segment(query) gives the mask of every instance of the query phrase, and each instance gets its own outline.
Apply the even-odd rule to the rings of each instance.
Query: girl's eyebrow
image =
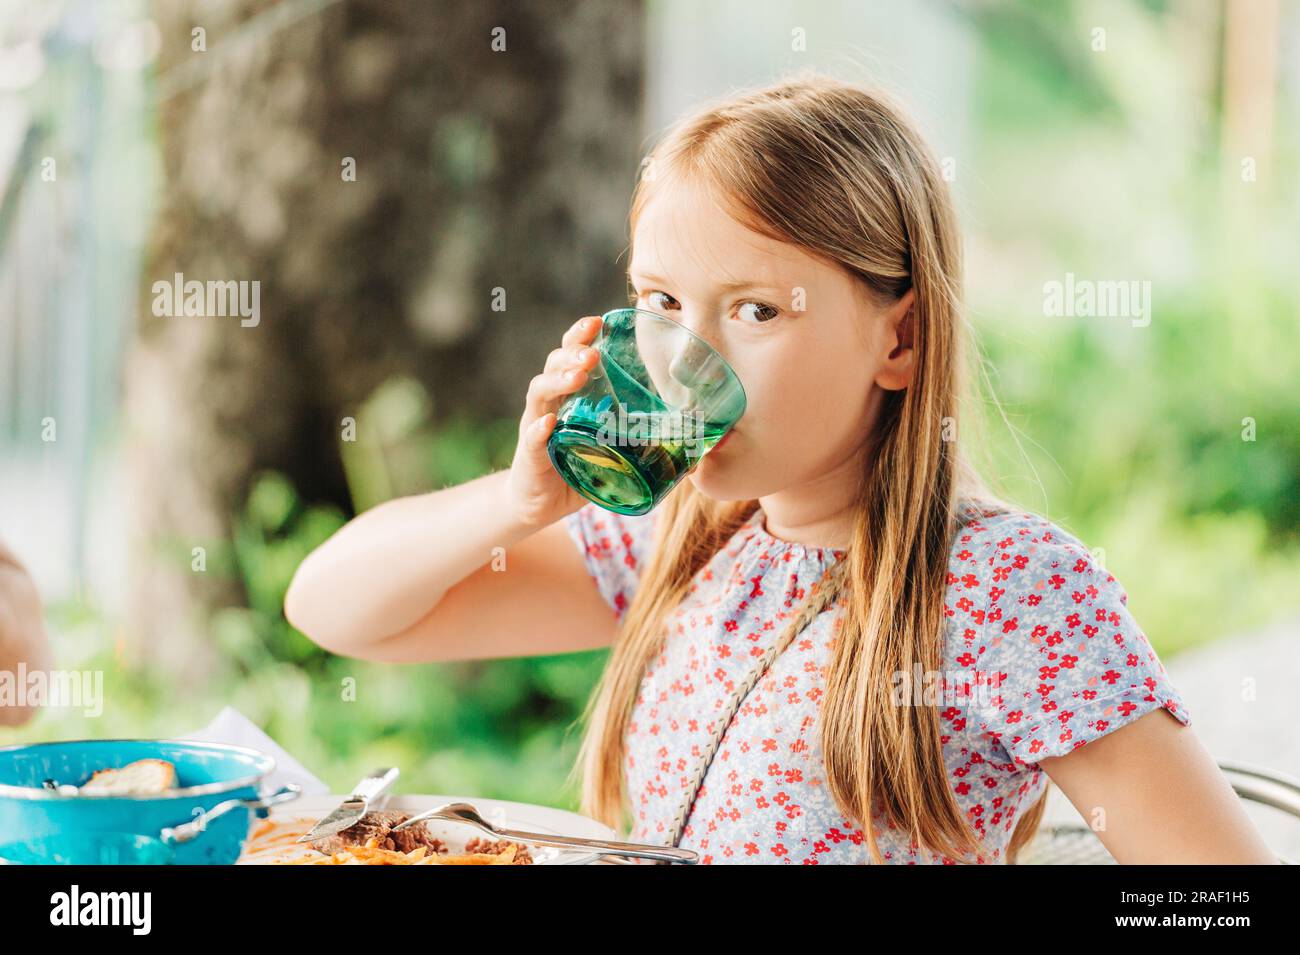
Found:
[[[743,290],[762,291],[780,291],[779,286],[757,284],[745,281],[722,284],[719,289],[724,292],[731,292]],[[634,273],[638,276],[651,282],[667,285],[672,283],[661,276],[634,270],[628,270],[627,276],[630,280]]]

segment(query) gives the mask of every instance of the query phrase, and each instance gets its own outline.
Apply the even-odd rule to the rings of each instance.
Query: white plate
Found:
[[[466,802],[476,807],[485,820],[496,826],[553,835],[612,840],[619,838],[614,831],[597,821],[575,813],[549,807],[501,800],[451,795],[393,795],[380,807],[385,810],[400,810],[414,814],[454,802]],[[290,827],[300,820],[304,832],[348,798],[344,795],[307,796],[273,808],[270,817],[272,821]],[[451,853],[460,853],[467,842],[475,838],[491,838],[488,834],[466,824],[432,820],[427,823],[428,831],[448,845]],[[254,843],[237,864],[267,864],[299,858],[314,851],[306,844],[299,844],[290,840],[287,845],[259,849]],[[535,864],[581,865],[597,862],[601,857],[596,853],[530,845],[529,850]]]

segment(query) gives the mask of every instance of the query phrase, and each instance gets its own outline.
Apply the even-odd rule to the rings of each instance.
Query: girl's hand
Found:
[[[22,665],[30,671],[47,670],[51,667],[49,646],[44,627],[40,597],[31,578],[15,556],[0,542],[0,673],[13,673]],[[0,700],[0,726],[22,724],[35,715],[37,703],[11,704]]]
[[[556,411],[564,398],[586,384],[589,370],[599,362],[599,353],[589,346],[601,327],[601,316],[589,316],[578,320],[563,336],[561,346],[550,353],[543,372],[532,379],[527,393],[525,409],[520,422],[519,439],[507,481],[508,502],[520,522],[533,527],[546,526],[583,506],[587,501],[569,486],[554,468],[546,449],[547,442],[556,422]]]

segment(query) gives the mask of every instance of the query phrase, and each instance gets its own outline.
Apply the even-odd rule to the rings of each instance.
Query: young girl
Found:
[[[1079,541],[1049,521],[995,500],[964,460],[957,439],[964,347],[958,226],[937,163],[905,115],[874,91],[814,76],[734,97],[676,124],[647,161],[631,209],[633,304],[683,323],[716,347],[737,372],[750,399],[744,417],[652,513],[619,517],[581,499],[555,473],[545,449],[560,401],[587,381],[599,317],[577,321],[529,387],[512,467],[454,488],[390,502],[357,517],[303,563],[285,600],[288,619],[326,649],[366,659],[405,662],[543,654],[614,647],[589,709],[581,759],[584,812],[626,832],[632,841],[681,844],[707,863],[1011,862],[1040,820],[1048,776],[1065,792],[1120,863],[1274,862],[1225,779],[1194,737],[1186,708],[1128,609],[1124,590]],[[508,551],[504,572],[491,565],[495,547]]]

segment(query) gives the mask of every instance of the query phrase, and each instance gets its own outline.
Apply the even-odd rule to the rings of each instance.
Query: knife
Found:
[[[353,790],[352,794],[333,811],[318,822],[311,830],[296,841],[300,843],[311,842],[331,836],[354,825],[369,811],[372,802],[378,803],[399,775],[399,769],[394,766],[377,770],[360,781]]]

